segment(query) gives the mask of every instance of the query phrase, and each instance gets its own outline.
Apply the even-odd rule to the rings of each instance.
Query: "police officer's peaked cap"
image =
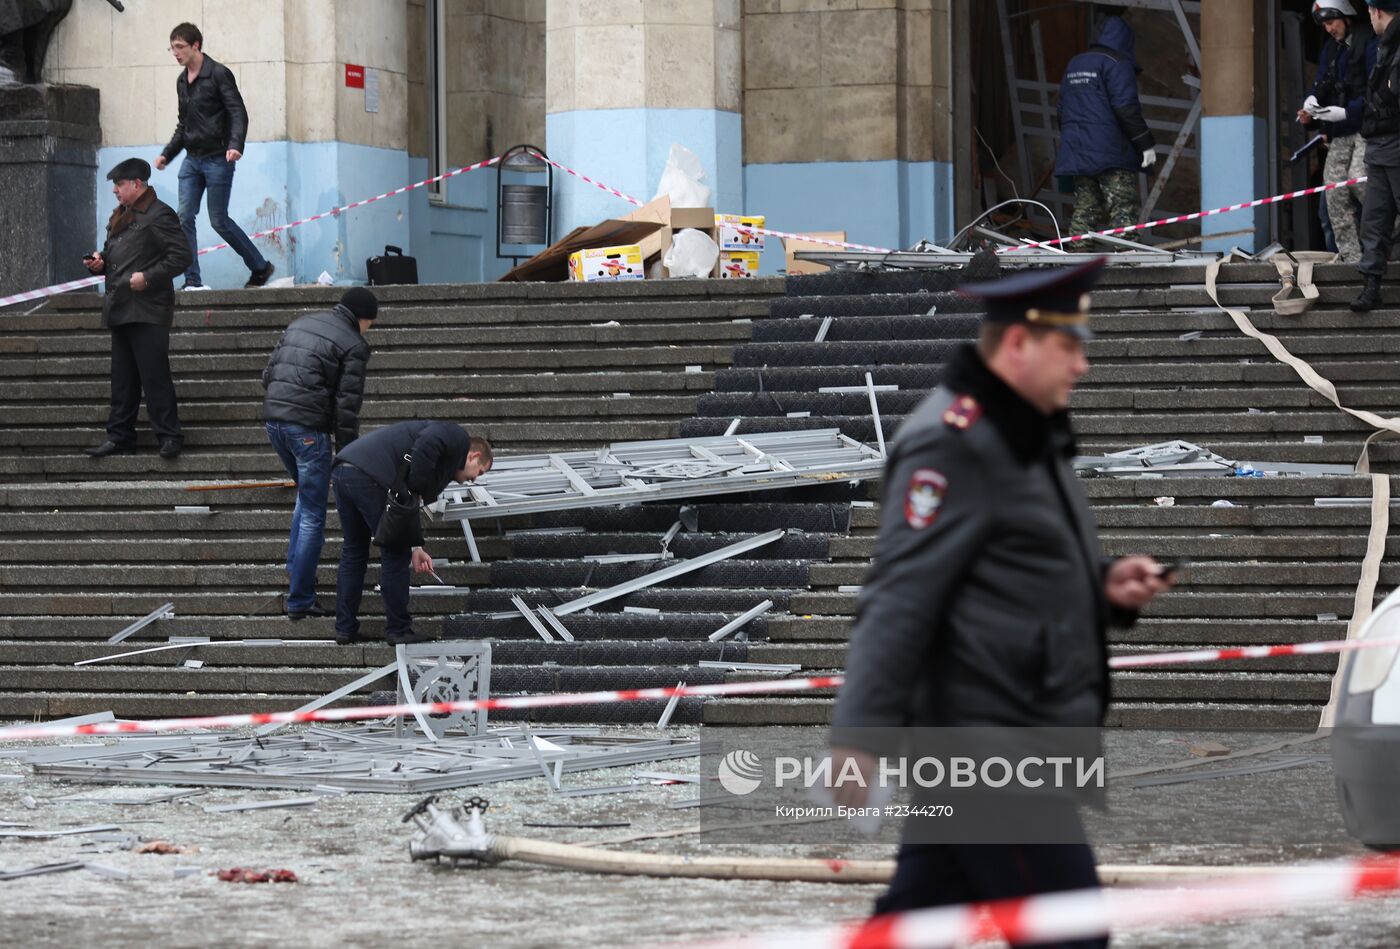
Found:
[[[129,180],[139,180],[147,183],[151,179],[152,169],[148,162],[139,158],[129,158],[119,163],[110,170],[106,177],[108,181]]]
[[[963,296],[984,301],[986,306],[985,323],[1022,324],[1059,330],[1084,339],[1093,338],[1089,328],[1089,293],[1097,283],[1108,258],[1100,257],[1074,267],[1031,271],[996,281],[966,285],[957,290]]]

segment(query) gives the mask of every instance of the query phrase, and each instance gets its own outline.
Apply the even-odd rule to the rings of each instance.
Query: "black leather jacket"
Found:
[[[266,393],[263,412],[264,420],[285,422],[334,435],[337,448],[344,448],[357,438],[359,433],[359,413],[363,399],[366,369],[371,350],[359,331],[357,320],[345,306],[337,305],[332,310],[313,313],[294,320],[288,327],[274,350],[261,376]]]
[[[349,464],[360,470],[387,491],[392,487],[404,455],[410,453],[412,460],[405,479],[408,490],[426,503],[433,502],[466,464],[471,442],[471,435],[458,424],[431,420],[407,420],[373,431],[336,456],[334,465]]]
[[[206,55],[194,83],[188,83],[186,71],[182,69],[177,79],[178,111],[179,120],[171,140],[161,154],[169,162],[185,149],[191,157],[221,156],[229,149],[244,151],[248,125],[248,115],[234,77],[229,69]]]

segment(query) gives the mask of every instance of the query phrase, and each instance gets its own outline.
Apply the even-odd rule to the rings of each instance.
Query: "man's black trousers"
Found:
[[[1400,212],[1400,166],[1378,166],[1367,163],[1365,167],[1368,177],[1362,211],[1360,235],[1362,255],[1358,269],[1363,275],[1384,276],[1393,239],[1396,220]]]
[[[888,891],[875,902],[876,914],[905,912],[924,908],[1009,899],[1060,891],[1095,888],[1099,885],[1093,851],[1087,843],[1068,844],[904,844],[899,851],[896,870]],[[1062,949],[1101,949],[1109,944],[1106,937],[1053,943],[1037,943],[1032,945]]]
[[[125,447],[136,442],[136,420],[144,391],[151,428],[158,442],[168,439],[183,441],[177,410],[176,395],[169,364],[169,328],[157,324],[131,323],[112,327],[111,376],[111,401],[107,430],[110,440]]]

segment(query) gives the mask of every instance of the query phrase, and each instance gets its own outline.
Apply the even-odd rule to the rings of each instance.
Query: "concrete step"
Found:
[[[1291,702],[1269,705],[1235,702],[1171,702],[1129,703],[1114,704],[1108,713],[1109,726],[1155,729],[1231,730],[1245,728],[1304,730],[1316,728],[1322,707]],[[708,725],[829,725],[833,703],[831,699],[809,698],[728,698],[705,704],[702,721]]]
[[[669,418],[687,418],[695,412],[696,396],[631,395],[623,398],[610,395],[587,398],[521,398],[383,399],[366,401],[359,416],[366,431],[409,417],[452,418],[466,425],[489,420],[501,423],[538,421],[546,419],[615,418],[659,420]],[[64,426],[105,426],[108,411],[106,405],[51,402],[43,406],[0,402],[0,418],[5,426],[40,426],[49,430]],[[262,401],[183,402],[178,406],[182,425],[188,424],[193,431],[227,425],[267,442],[262,423]],[[137,424],[147,423],[147,415],[143,408]]]
[[[1179,591],[1155,601],[1144,614],[1153,617],[1225,618],[1248,619],[1253,618],[1312,619],[1320,615],[1334,615],[1344,618],[1351,614],[1353,592],[1275,592],[1201,592]],[[791,613],[802,615],[850,617],[854,614],[856,593],[814,592],[793,594],[788,607]]]
[[[636,346],[572,349],[502,349],[481,351],[440,349],[396,350],[377,354],[371,363],[376,371],[406,370],[420,372],[435,370],[514,371],[529,373],[552,370],[634,369],[638,367],[667,367],[681,372],[686,365],[697,364],[707,368],[730,365],[733,347],[721,345]],[[34,379],[105,378],[110,370],[110,360],[106,356],[26,358],[0,359],[0,377]],[[244,354],[171,354],[171,368],[177,387],[182,379],[194,375],[206,378],[258,378],[267,361],[267,350]]]
[[[1278,556],[1289,556],[1291,560],[1265,563],[1235,563],[1194,559],[1184,568],[1176,593],[1213,590],[1231,591],[1241,587],[1265,591],[1285,588],[1318,592],[1355,588],[1360,576],[1360,562],[1340,563],[1295,560],[1301,553],[1295,541],[1290,552],[1279,551]],[[819,588],[861,583],[869,569],[865,563],[845,564],[814,564],[808,569],[812,588]],[[1152,543],[1152,549],[1158,557],[1180,556],[1179,551],[1193,549],[1189,544],[1175,544],[1158,539]],[[1393,567],[1382,565],[1380,583],[1388,589],[1400,584],[1400,563]],[[1130,550],[1142,550],[1139,544],[1122,544],[1123,550],[1116,550],[1110,545],[1105,551],[1109,556],[1124,555]],[[4,576],[4,568],[0,568],[0,577]]]
[[[561,375],[465,375],[460,373],[437,375],[375,371],[366,376],[366,404],[382,398],[449,397],[481,396],[498,398],[523,394],[532,398],[587,395],[620,391],[654,394],[705,393],[713,387],[713,372],[573,372]],[[261,404],[265,392],[255,376],[241,379],[208,380],[193,377],[176,381],[181,405],[202,401],[251,400]],[[6,383],[3,395],[8,402],[49,401],[54,397],[54,382],[13,382]],[[107,400],[110,386],[106,380],[64,380],[62,391],[66,401]]]
[[[614,319],[605,324],[512,326],[440,325],[414,329],[397,328],[397,324],[377,325],[366,338],[372,347],[371,367],[387,354],[438,346],[484,353],[528,347],[546,350],[588,349],[592,347],[695,343],[736,343],[750,338],[751,320],[741,322],[727,321],[622,324]],[[280,337],[280,327],[255,331],[173,332],[170,338],[171,355],[189,353],[260,353],[265,361]],[[50,336],[5,336],[5,352],[31,354],[37,359],[81,353],[105,353],[111,351],[111,334],[72,332]]]

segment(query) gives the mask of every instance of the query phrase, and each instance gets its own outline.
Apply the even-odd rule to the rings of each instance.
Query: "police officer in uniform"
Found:
[[[1397,215],[1400,211],[1400,0],[1368,0],[1370,20],[1378,41],[1374,63],[1368,77],[1361,133],[1366,142],[1365,165],[1368,182],[1362,211],[1361,230],[1362,257],[1358,269],[1366,282],[1362,291],[1349,305],[1354,312],[1367,312],[1381,305],[1381,284],[1390,252]]]
[[[876,729],[955,726],[1055,726],[1093,728],[1101,725],[1109,697],[1105,626],[1126,623],[1173,582],[1165,568],[1149,557],[1103,558],[1090,509],[1070,463],[1075,448],[1067,411],[1072,388],[1087,370],[1088,295],[1105,262],[1102,258],[1074,268],[1027,273],[960,291],[986,302],[979,340],[956,351],[945,367],[943,382],[907,420],[890,451],[885,470],[881,522],[874,561],[861,592],[832,730],[834,774],[853,762],[873,782],[875,745],[862,746],[862,736]],[[1092,850],[1087,844],[930,844],[904,842],[890,889],[876,904],[877,914],[1093,887],[1098,883]],[[837,802],[856,807],[865,801],[865,790],[848,781],[835,789]],[[1074,832],[1082,841],[1082,829],[1071,807]],[[1105,945],[1102,939],[1072,945]]]

